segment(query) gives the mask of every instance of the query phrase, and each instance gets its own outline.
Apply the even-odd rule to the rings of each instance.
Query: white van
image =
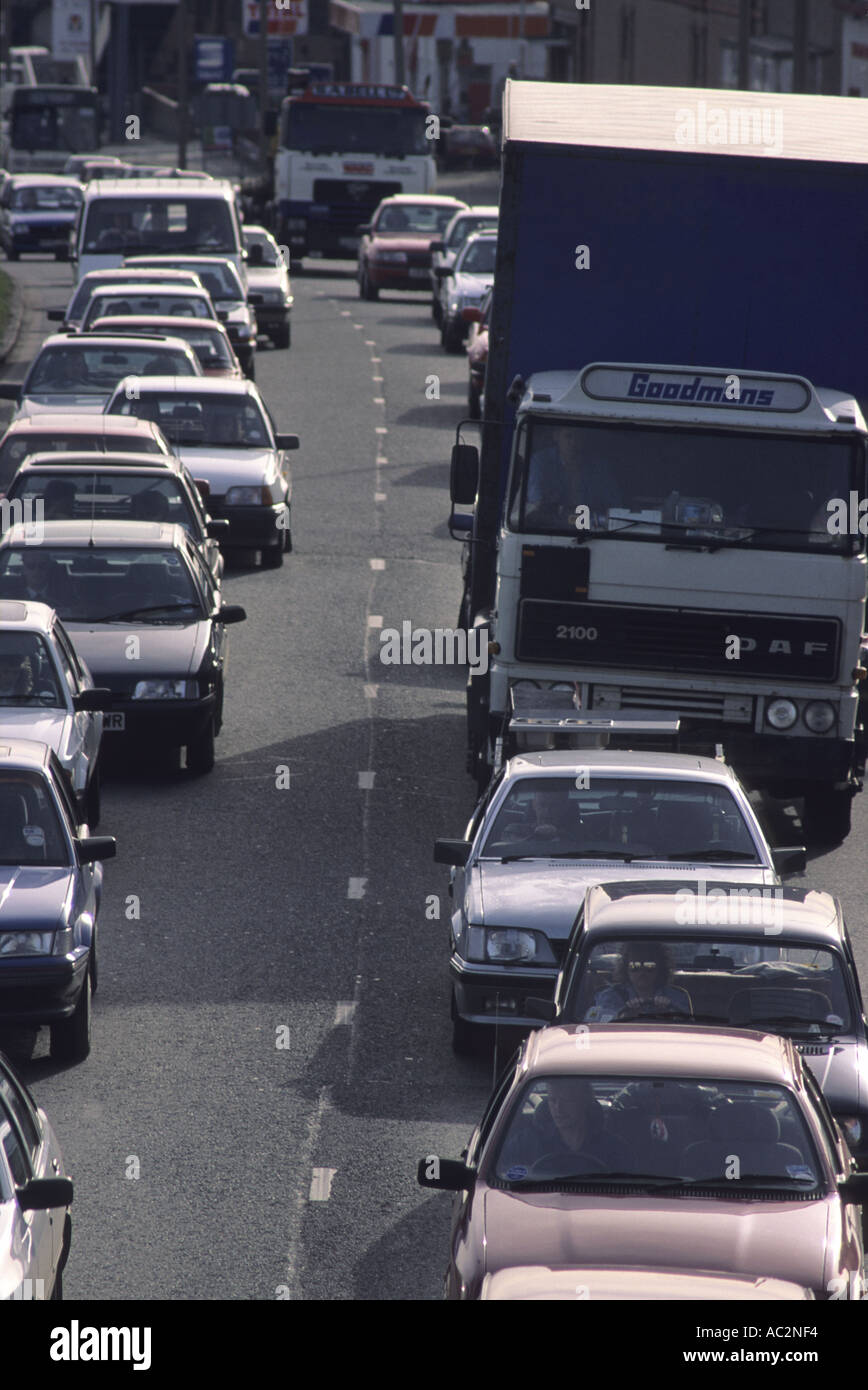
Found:
[[[77,281],[90,270],[121,266],[124,256],[152,254],[195,253],[224,257],[233,261],[246,286],[246,260],[234,190],[228,181],[175,178],[115,179],[96,179],[87,184],[71,250]]]

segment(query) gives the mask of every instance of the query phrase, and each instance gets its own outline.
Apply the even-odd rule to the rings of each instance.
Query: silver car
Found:
[[[470,325],[464,320],[463,311],[468,308],[479,308],[486,293],[493,286],[497,245],[496,231],[470,235],[459,253],[453,266],[439,270],[440,296],[441,346],[449,353],[460,352]]]
[[[539,1018],[529,1011],[528,1000],[551,995],[577,912],[588,886],[613,879],[700,876],[707,881],[735,879],[761,886],[778,884],[778,871],[804,868],[804,847],[771,850],[746,793],[732,769],[721,761],[691,755],[590,749],[522,754],[509,760],[479,804],[462,840],[436,841],[434,861],[454,866],[448,893],[453,897],[449,966],[452,983],[453,1046],[458,1053],[471,1051],[482,1030],[505,1024],[526,1028],[538,1026]]]
[[[65,1174],[60,1147],[48,1119],[13,1070],[8,1060],[0,1053],[0,1300],[58,1300],[62,1298],[62,1278],[70,1247],[71,1225],[69,1207],[73,1199],[73,1184]]]
[[[244,225],[242,232],[247,256],[248,301],[255,309],[258,331],[270,338],[275,348],[288,349],[291,343],[291,313],[293,298],[287,265],[288,249],[284,255],[271,234],[263,227],[256,225]]]
[[[445,229],[442,240],[432,243],[431,252],[432,317],[439,327],[441,322],[440,281],[437,275],[438,267],[450,268],[470,235],[485,230],[497,230],[499,211],[497,205],[476,205],[458,211]]]

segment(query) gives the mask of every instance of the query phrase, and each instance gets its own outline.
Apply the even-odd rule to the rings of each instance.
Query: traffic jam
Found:
[[[817,280],[861,273],[847,200],[868,148],[866,117],[841,125],[835,98],[782,96],[788,138],[781,153],[686,148],[675,137],[667,88],[605,88],[586,110],[580,85],[508,82],[498,168],[454,173],[462,139],[434,167],[424,105],[403,88],[308,81],[281,109],[273,204],[252,209],[230,180],[73,154],[56,172],[5,172],[0,190],[0,243],[12,278],[47,254],[70,272],[65,301],[45,306],[40,345],[27,363],[12,354],[0,380],[0,843],[0,1298],[60,1299],[77,1263],[76,1212],[87,1192],[51,1103],[58,1075],[64,1106],[99,1055],[122,947],[123,860],[142,851],[115,827],[114,810],[168,794],[161,836],[183,842],[207,782],[244,815],[197,854],[243,854],[249,867],[232,900],[205,894],[177,931],[200,934],[223,908],[245,923],[272,811],[254,800],[240,751],[220,765],[221,731],[243,726],[256,685],[230,650],[254,626],[315,596],[321,625],[304,640],[350,665],[327,539],[332,456],[308,428],[287,429],[313,331],[328,389],[316,406],[362,435],[357,384],[326,345],[350,331],[372,363],[376,434],[353,461],[375,493],[378,557],[368,562],[364,730],[397,748],[392,794],[360,770],[364,795],[397,798],[393,837],[378,836],[379,812],[364,811],[365,877],[350,877],[346,898],[370,904],[369,929],[347,953],[356,989],[334,1012],[338,1032],[365,1014],[365,984],[402,980],[397,1012],[365,1020],[413,1077],[436,1073],[431,1143],[370,1188],[375,1205],[393,1185],[410,1244],[426,1212],[428,1296],[454,1300],[815,1301],[863,1298],[863,1210],[868,1201],[868,1021],[858,973],[865,946],[818,857],[847,847],[866,764],[865,530],[832,523],[866,487],[868,379],[832,319],[796,316],[804,222],[787,225],[751,193],[757,163],[771,185],[823,188],[827,247]],[[445,1048],[399,1017],[416,1009],[410,929],[400,975],[376,936],[393,911],[376,879],[387,860],[426,884]],[[316,1166],[339,1113],[354,1123],[353,1087],[321,1084],[325,1059],[304,1044],[297,1084],[314,1096],[295,1183],[302,1199],[289,1265],[342,1236],[312,1234],[312,1204],[340,1202],[343,1166]],[[420,486],[406,488],[407,531],[383,521],[397,459],[377,314],[388,315],[391,351],[437,385],[400,404],[428,433]],[[435,536],[449,604],[371,614],[380,575],[409,558],[414,518]],[[305,748],[286,760],[275,735],[276,786],[305,786],[325,775],[330,693],[317,666]],[[340,835],[321,806],[304,867],[286,868],[286,902],[341,871]],[[296,641],[261,680],[262,719],[297,700],[306,648]],[[404,178],[367,206],[340,163],[367,149]],[[358,1113],[357,1164],[388,1159],[404,1112],[397,1105],[374,1134]],[[274,1015],[263,965],[248,1005],[267,1032]],[[329,1297],[327,1264],[319,1281],[286,1282],[273,1297]],[[401,702],[375,732],[392,661]],[[239,1182],[248,1160],[241,1132],[221,1174]],[[210,1004],[211,975],[186,984],[189,1007]],[[187,1063],[165,1035],[160,1043],[183,1093]],[[728,256],[716,306],[701,269]],[[423,752],[446,720],[451,763]],[[780,267],[760,283],[746,271],[749,254]],[[400,822],[411,800],[428,848]],[[441,706],[417,703],[445,669]],[[740,218],[750,222],[750,250],[732,250]],[[644,268],[630,247],[647,227]],[[386,1278],[368,1249],[365,1277]],[[381,1258],[402,1267],[399,1238]],[[350,526],[329,544],[356,546]],[[702,228],[680,213],[702,205]]]

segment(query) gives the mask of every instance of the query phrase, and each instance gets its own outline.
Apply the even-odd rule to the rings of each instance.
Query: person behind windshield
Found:
[[[547,427],[539,432],[544,443],[532,453],[529,461],[524,513],[524,525],[529,531],[537,528],[545,530],[560,528],[567,524],[578,506],[585,500],[580,495],[579,473],[581,461],[581,444],[578,431],[570,426],[558,427]]]
[[[583,1174],[610,1171],[623,1171],[629,1167],[629,1155],[622,1141],[607,1131],[604,1122],[604,1111],[595,1098],[591,1083],[583,1077],[565,1075],[547,1079],[545,1095],[531,1115],[521,1114],[515,1118],[500,1154],[497,1166],[499,1176],[519,1180],[528,1176]]]
[[[522,844],[558,842],[567,841],[570,848],[575,848],[580,825],[579,807],[571,805],[567,788],[554,781],[550,789],[534,791],[518,805],[506,805],[502,813],[502,822],[497,825],[497,840]]]
[[[33,671],[29,656],[20,652],[0,651],[0,699],[6,700],[15,699],[26,699],[33,693],[35,683]]]
[[[667,951],[663,943],[638,938],[632,942],[624,943],[611,985],[598,992],[592,1005],[585,1014],[585,1022],[629,1021],[647,1015],[662,1013],[692,1014],[692,1003],[686,990],[670,984],[671,968]]]

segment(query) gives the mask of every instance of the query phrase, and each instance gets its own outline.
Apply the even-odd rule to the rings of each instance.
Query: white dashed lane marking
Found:
[[[324,1202],[330,1199],[332,1182],[338,1169],[323,1167],[315,1167],[312,1171],[309,1199],[311,1202],[318,1201]]]

